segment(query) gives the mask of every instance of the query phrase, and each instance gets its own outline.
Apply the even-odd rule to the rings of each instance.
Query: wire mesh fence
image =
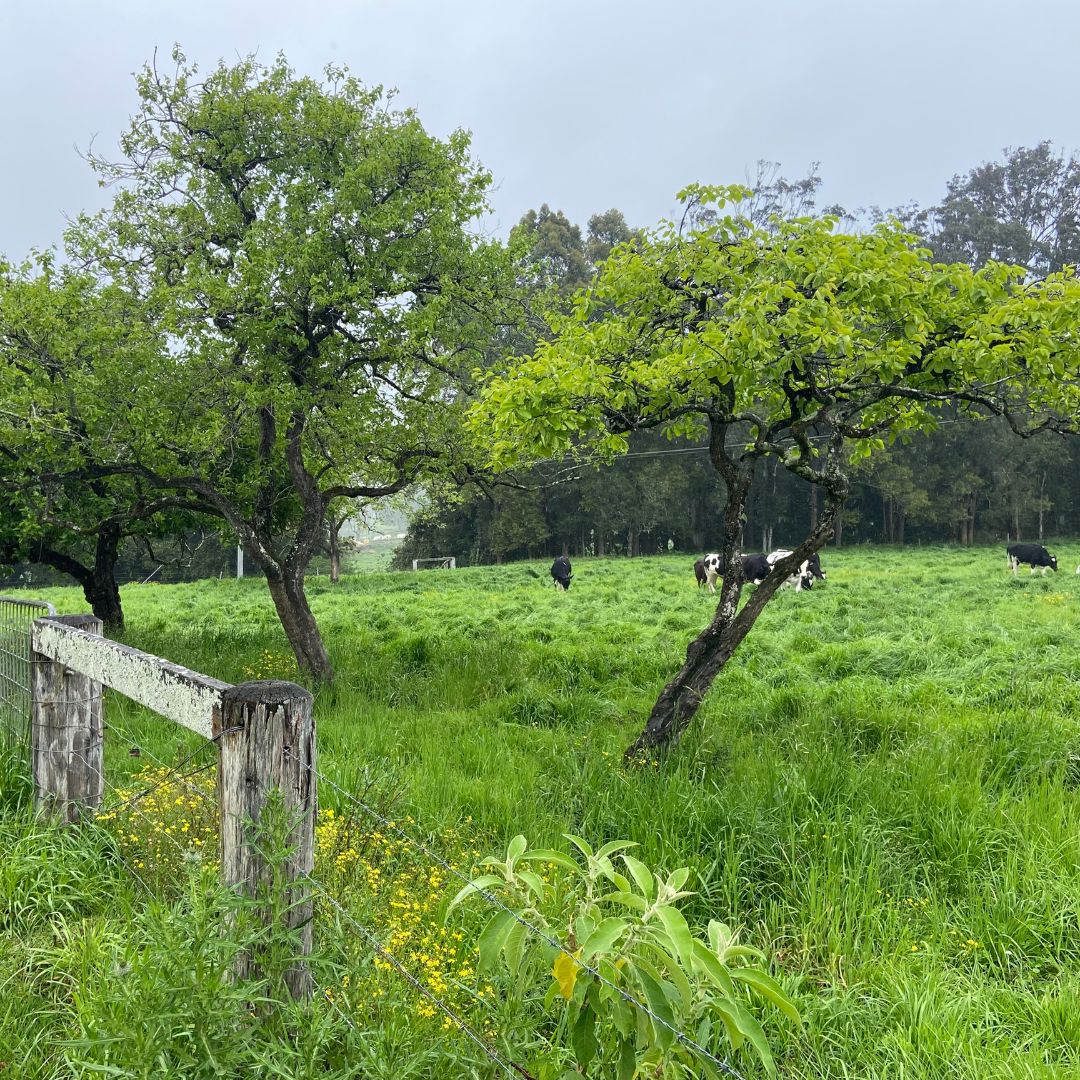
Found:
[[[34,619],[56,615],[55,607],[46,601],[28,600],[0,596],[0,734],[5,750],[29,759],[31,705],[31,655],[30,634]]]

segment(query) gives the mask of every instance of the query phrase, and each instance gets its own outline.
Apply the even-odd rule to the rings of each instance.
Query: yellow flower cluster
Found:
[[[291,680],[297,677],[297,669],[294,657],[287,652],[267,650],[264,649],[252,663],[243,667],[242,672],[245,679],[250,681],[265,680]]]
[[[371,969],[359,965],[349,994],[345,976],[332,1001],[349,998],[360,1013],[376,1004],[379,999],[408,988],[398,965],[458,1014],[467,1013],[496,994],[493,984],[476,979],[474,948],[464,945],[462,932],[445,927],[440,916],[445,892],[454,883],[445,867],[434,865],[419,851],[407,844],[389,827],[367,829],[353,819],[336,813],[332,808],[321,811],[315,832],[316,877],[333,881],[340,901],[357,910],[358,918],[379,937],[383,952],[376,952]],[[468,848],[457,830],[445,829],[438,838],[438,847],[455,867],[479,852]],[[419,1019],[432,1020],[441,1014],[436,1004],[415,990],[412,1011]],[[403,818],[402,826],[414,826],[412,818]]]
[[[114,792],[115,800],[96,816],[96,821],[111,831],[119,843],[122,855],[141,876],[161,876],[175,881],[177,872],[185,859],[196,855],[214,860],[217,856],[218,816],[214,771],[209,771],[189,776],[177,776],[167,766],[146,766],[132,778],[128,784]]]

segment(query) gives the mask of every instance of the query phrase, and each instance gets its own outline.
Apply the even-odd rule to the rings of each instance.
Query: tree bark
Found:
[[[826,466],[828,499],[817,528],[787,557],[779,562],[739,611],[743,580],[738,541],[744,527],[753,467],[731,461],[723,447],[724,428],[718,424],[711,445],[714,463],[727,485],[727,503],[724,510],[723,581],[717,609],[708,627],[689,644],[685,664],[659,695],[643,731],[624,753],[629,762],[654,749],[663,748],[677,741],[694,717],[706,692],[743,640],[774,593],[801,562],[826,543],[838,519],[848,487],[840,469],[842,443],[838,443]]]
[[[98,534],[95,552],[95,559],[88,584],[84,582],[84,594],[91,605],[93,614],[103,621],[106,631],[123,630],[124,619],[119,588],[116,581],[115,572],[121,535],[119,526],[110,524],[102,527]]]
[[[101,527],[97,535],[93,566],[87,566],[74,557],[40,543],[27,553],[31,560],[47,565],[72,577],[81,585],[86,600],[91,606],[93,614],[103,622],[106,632],[123,630],[124,618],[119,588],[116,582],[115,571],[121,534],[120,525],[107,521]]]
[[[330,571],[330,582],[335,585],[340,581],[341,565],[340,530],[346,519],[342,518],[341,522],[330,520],[328,532]]]
[[[333,678],[333,669],[316,621],[307,602],[302,573],[282,572],[272,567],[266,567],[264,571],[274,604],[300,670],[308,673],[321,682],[330,682]]]

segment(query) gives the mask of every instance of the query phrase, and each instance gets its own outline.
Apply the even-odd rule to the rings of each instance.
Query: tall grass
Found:
[[[541,563],[438,572],[352,575],[335,587],[323,578],[310,581],[311,600],[339,675],[336,684],[316,697],[320,768],[348,789],[376,780],[397,791],[427,836],[452,825],[493,848],[520,831],[536,844],[557,844],[562,833],[637,840],[641,859],[659,866],[691,865],[697,877],[690,921],[722,917],[768,954],[808,1020],[801,1032],[778,1020],[766,1024],[783,1075],[803,1077],[1048,1077],[1080,1074],[1080,639],[1080,579],[1067,572],[1080,558],[1080,544],[1058,550],[1061,574],[1013,579],[999,549],[845,550],[825,553],[828,581],[808,594],[779,593],[706,699],[692,732],[668,759],[628,769],[620,758],[716,601],[695,588],[690,558],[576,560],[573,589],[557,594]],[[128,642],[228,681],[297,675],[261,581],[127,588]],[[108,717],[149,754],[172,761],[193,746],[168,725],[113,696]],[[146,762],[118,741],[107,748],[107,769],[114,784]],[[127,889],[89,858],[92,888]],[[83,610],[74,590],[49,591],[62,611]],[[50,885],[45,892],[77,911],[81,894]],[[9,971],[27,960],[8,943]],[[323,789],[322,802],[343,808],[334,791]],[[21,997],[16,1013],[42,1007]],[[454,1075],[429,1062],[426,1075]]]

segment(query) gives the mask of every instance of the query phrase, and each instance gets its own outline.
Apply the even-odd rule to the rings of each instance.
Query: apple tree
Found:
[[[852,464],[898,438],[934,428],[943,411],[1002,416],[1019,436],[1071,428],[1080,410],[1080,284],[1070,272],[1027,283],[1023,268],[993,263],[976,270],[965,264],[938,264],[894,223],[855,235],[840,232],[835,218],[798,218],[757,223],[737,211],[746,189],[692,186],[680,197],[703,210],[615,250],[568,315],[551,315],[552,338],[490,374],[470,423],[488,439],[495,464],[585,452],[613,458],[626,449],[629,432],[649,428],[708,437],[710,460],[727,490],[723,521],[723,585],[715,615],[687,649],[685,662],[662,691],[629,754],[668,744],[687,728],[707,690],[793,568],[828,540],[847,493]],[[741,606],[740,538],[756,468],[768,458],[820,488],[825,504],[815,526]]]

